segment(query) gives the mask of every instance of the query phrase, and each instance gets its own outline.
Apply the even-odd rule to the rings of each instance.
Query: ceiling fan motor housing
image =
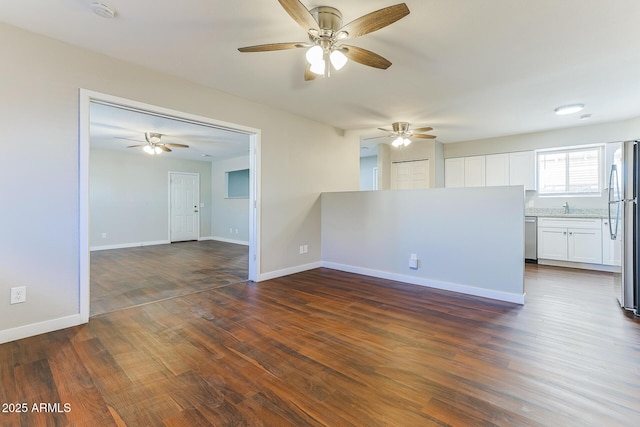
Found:
[[[392,124],[392,128],[394,133],[402,135],[410,133],[409,132],[409,123],[407,122],[396,122]]]
[[[331,37],[336,31],[342,27],[342,15],[340,11],[332,7],[325,6],[321,6],[312,9],[310,12],[317,22],[320,29],[320,33],[319,36]]]

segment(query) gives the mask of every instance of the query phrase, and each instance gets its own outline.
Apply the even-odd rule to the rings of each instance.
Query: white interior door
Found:
[[[170,242],[182,241],[198,240],[199,236],[199,174],[170,172],[169,176],[170,180]]]
[[[391,169],[391,189],[421,189],[430,187],[429,164],[429,159],[424,160],[401,162],[393,162]]]

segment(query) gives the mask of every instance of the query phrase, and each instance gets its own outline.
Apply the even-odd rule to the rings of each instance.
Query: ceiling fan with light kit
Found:
[[[127,148],[131,148],[142,147],[145,152],[152,155],[159,154],[163,152],[169,152],[173,151],[168,147],[179,148],[189,148],[189,145],[176,143],[165,143],[161,142],[162,134],[155,132],[145,132],[145,137],[146,143],[133,145],[128,146]]]
[[[390,61],[375,53],[365,49],[350,45],[343,44],[344,41],[376,31],[389,25],[408,15],[410,12],[406,4],[402,3],[375,11],[342,25],[342,14],[338,9],[327,6],[320,6],[309,10],[298,0],[278,0],[287,13],[308,33],[309,42],[297,42],[275,43],[244,47],[237,49],[241,52],[261,52],[301,48],[307,48],[306,57],[308,63],[304,75],[306,81],[312,80],[319,76],[330,77],[332,69],[339,70],[350,60],[368,66],[381,69],[386,69],[392,65]]]
[[[431,127],[423,127],[411,129],[409,122],[394,122],[392,125],[392,129],[378,128],[378,129],[386,132],[390,132],[389,137],[393,139],[392,146],[395,147],[408,146],[411,142],[411,138],[428,139],[436,139],[437,136],[423,133],[434,129]]]

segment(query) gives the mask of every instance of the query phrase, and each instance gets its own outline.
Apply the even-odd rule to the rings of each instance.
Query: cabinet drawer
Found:
[[[538,227],[572,228],[593,229],[601,229],[601,219],[597,218],[571,218],[549,217],[540,217],[538,220]]]

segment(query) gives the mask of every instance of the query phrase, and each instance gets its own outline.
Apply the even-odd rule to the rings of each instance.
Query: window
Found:
[[[227,182],[227,198],[249,198],[249,169],[239,170],[226,172]]]
[[[602,169],[601,165],[602,147],[598,146],[565,149],[544,151],[537,151],[537,161],[538,195],[600,195],[602,188]]]

